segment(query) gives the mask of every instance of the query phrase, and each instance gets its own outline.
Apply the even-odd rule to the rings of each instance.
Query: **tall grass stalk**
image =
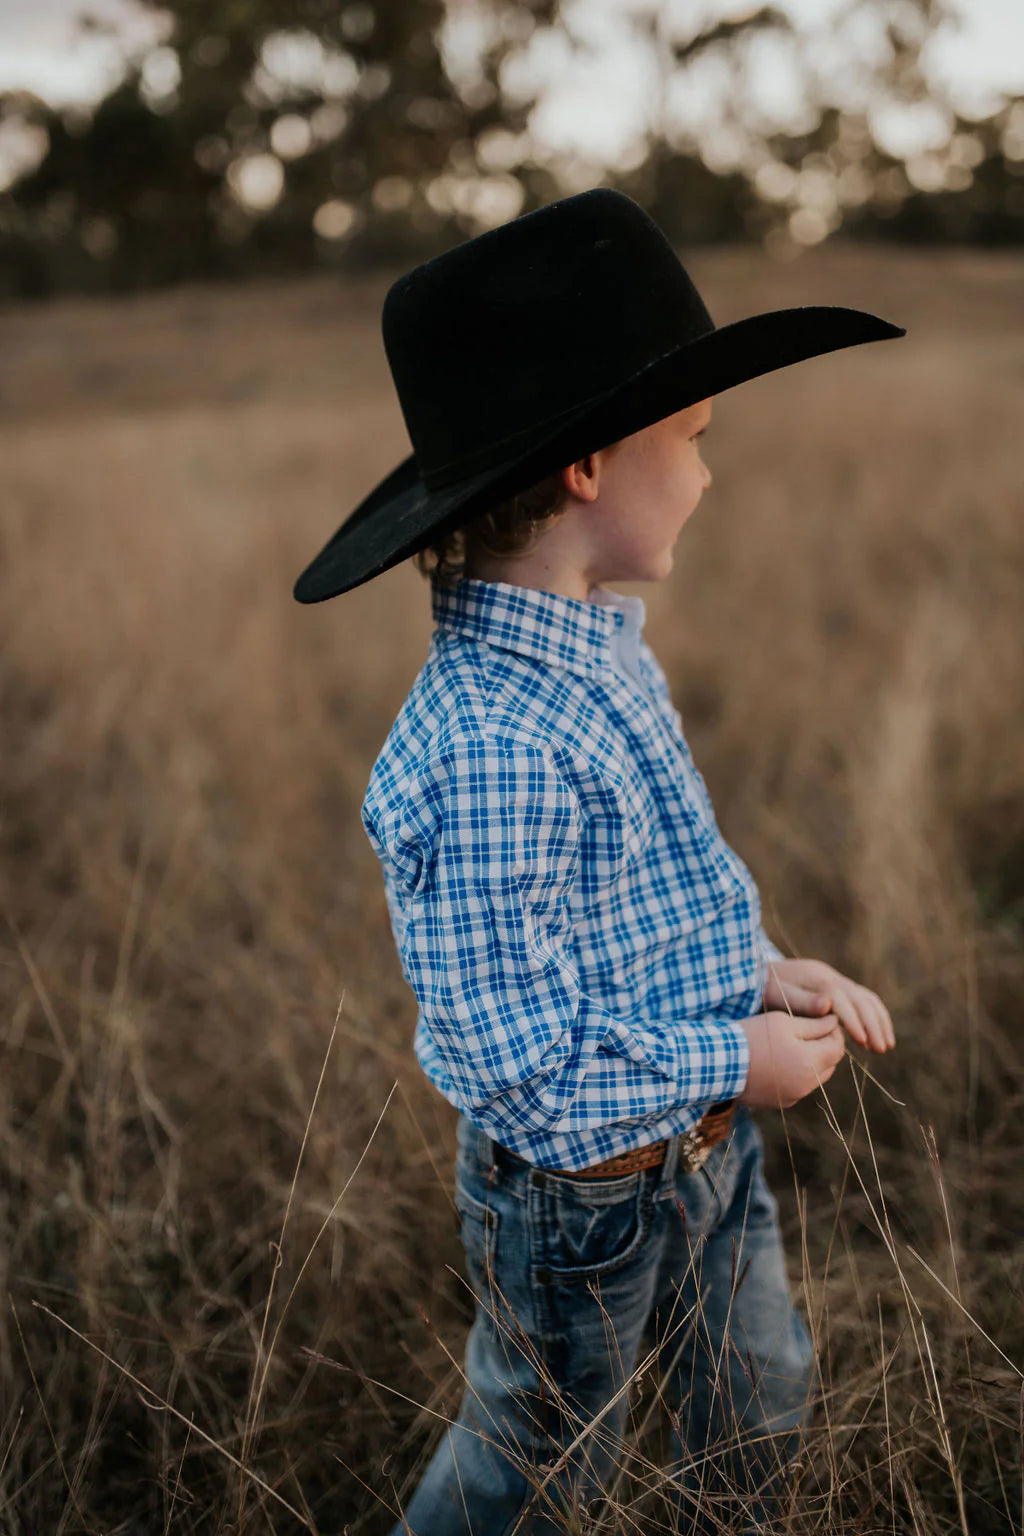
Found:
[[[431,626],[425,589],[408,567],[315,610],[291,602],[292,579],[356,501],[408,450],[377,331],[386,277],[64,302],[0,314],[0,1285],[0,1524],[5,1536],[42,1532],[381,1532],[396,1518],[459,1399],[471,1306],[452,1209],[454,1114],[425,1081],[410,1051],[414,1017],[358,808],[375,754],[423,658]],[[907,325],[906,340],[815,360],[720,396],[707,452],[715,484],[682,536],[671,581],[646,591],[648,625],[726,835],[758,877],[768,930],[786,951],[826,958],[884,996],[898,1029],[894,1054],[850,1067],[793,1112],[760,1117],[798,1295],[816,1345],[823,1391],[780,1531],[1012,1536],[1024,1534],[1024,1050],[1024,779],[1021,774],[1023,506],[1020,471],[1022,273],[1019,256],[829,248],[777,267],[746,251],[692,252],[692,268],[719,322],[795,302],[857,304]],[[628,1431],[594,1531],[671,1530],[670,1399],[648,1345],[627,1384]],[[607,1425],[579,1417],[568,1458],[585,1458]],[[677,1314],[661,1323],[669,1355],[699,1318]]]

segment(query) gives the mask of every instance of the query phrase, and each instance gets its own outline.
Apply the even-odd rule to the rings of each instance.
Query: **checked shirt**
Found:
[[[427,659],[375,763],[363,808],[364,825],[383,868],[389,912],[404,972],[420,1007],[414,1044],[418,1062],[442,1094],[491,1137],[540,1167],[576,1169],[691,1128],[709,1105],[740,1093],[749,1068],[748,1042],[737,1022],[761,1011],[767,959],[780,957],[761,930],[759,894],[751,874],[720,834],[703,780],[693,762],[662,671],[642,636],[643,602],[596,588],[589,603],[536,589],[465,579],[453,585],[432,584],[434,630]]]

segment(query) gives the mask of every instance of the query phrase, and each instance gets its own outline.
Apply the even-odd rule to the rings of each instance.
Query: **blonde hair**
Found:
[[[518,554],[531,546],[541,525],[557,517],[564,509],[567,499],[560,471],[555,471],[529,487],[482,513],[462,527],[440,534],[413,556],[418,571],[427,576],[433,575],[443,582],[454,582],[462,577],[466,560],[468,544],[476,545],[493,555]],[[620,445],[616,442],[606,446],[605,451],[612,451]]]
[[[417,567],[423,575],[433,575],[445,582],[453,582],[461,578],[466,560],[467,541],[479,544],[491,554],[504,555],[521,552],[531,544],[538,526],[556,516],[562,509],[565,499],[559,473],[555,472],[530,487],[481,514],[462,527],[441,534],[413,556]]]

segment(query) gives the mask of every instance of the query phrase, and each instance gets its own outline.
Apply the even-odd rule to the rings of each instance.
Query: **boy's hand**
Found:
[[[835,1013],[819,1018],[802,1017],[780,1012],[768,1012],[741,1022],[750,1047],[750,1063],[746,1085],[739,1097],[741,1101],[753,1108],[788,1108],[829,1080],[845,1052],[844,1037]]]
[[[768,962],[769,978],[764,995],[764,1008],[785,1010],[804,1017],[820,1017],[834,1012],[848,1034],[858,1043],[880,1053],[894,1047],[896,1042],[891,1018],[880,998],[868,989],[853,982],[823,962],[809,959],[787,959]]]

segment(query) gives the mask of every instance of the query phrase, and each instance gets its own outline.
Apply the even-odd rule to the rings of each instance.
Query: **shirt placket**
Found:
[[[710,819],[707,792],[673,722],[666,719],[658,701],[645,683],[641,697],[616,675],[614,689],[616,706],[629,726],[633,751],[638,761],[653,770],[659,801],[679,808],[688,824],[698,823],[706,835],[714,834],[714,825]],[[651,752],[651,742],[657,743],[657,751]]]

